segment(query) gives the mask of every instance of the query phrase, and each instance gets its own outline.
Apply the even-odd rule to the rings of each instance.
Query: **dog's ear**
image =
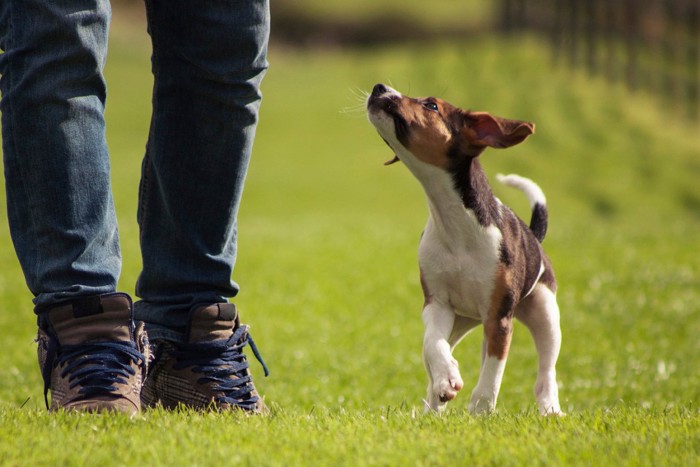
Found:
[[[495,148],[506,148],[518,144],[534,133],[535,125],[528,122],[506,119],[493,116],[486,112],[468,112],[464,114],[464,129],[467,139],[473,144],[479,146],[489,146]]]

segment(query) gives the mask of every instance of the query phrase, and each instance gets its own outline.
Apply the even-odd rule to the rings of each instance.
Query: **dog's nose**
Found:
[[[374,96],[378,96],[387,92],[388,90],[386,86],[380,83],[375,85],[372,91],[372,95]]]

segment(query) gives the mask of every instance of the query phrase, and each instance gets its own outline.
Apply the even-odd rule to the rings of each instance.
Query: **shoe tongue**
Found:
[[[130,299],[124,294],[107,297],[93,296],[77,300],[69,304],[55,308],[47,312],[48,317],[61,345],[77,345],[91,343],[111,341],[132,341],[131,334],[131,327],[132,319]]]
[[[212,341],[224,339],[228,339],[233,333],[234,328],[237,324],[237,312],[234,304],[224,303],[218,303],[207,306],[194,309],[190,314],[190,321],[187,341],[191,343]]]

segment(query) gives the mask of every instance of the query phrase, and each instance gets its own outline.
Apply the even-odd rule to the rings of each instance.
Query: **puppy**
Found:
[[[484,333],[479,380],[472,392],[469,407],[470,413],[491,413],[495,408],[511,341],[514,317],[524,323],[533,336],[539,359],[538,371],[534,390],[539,412],[544,415],[561,414],[555,368],[561,344],[559,312],[555,294],[557,286],[552,266],[541,245],[547,229],[547,212],[544,194],[533,181],[514,175],[499,177],[501,182],[523,190],[531,203],[532,215],[529,227],[493,195],[478,157],[487,147],[506,148],[521,142],[534,132],[534,124],[499,118],[484,112],[465,111],[437,98],[410,98],[383,84],[377,84],[367,99],[368,118],[396,155],[387,165],[401,160],[424,187],[430,214],[419,245],[420,280],[424,294],[423,317],[424,324],[423,357],[429,379],[426,410],[442,411],[464,386],[452,350],[465,335],[479,324],[483,324]]]

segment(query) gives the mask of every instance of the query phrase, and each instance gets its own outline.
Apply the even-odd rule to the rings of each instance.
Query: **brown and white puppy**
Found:
[[[500,176],[501,182],[525,191],[532,208],[532,218],[529,227],[495,197],[477,157],[488,147],[505,148],[520,143],[534,132],[534,124],[499,118],[484,112],[468,112],[437,98],[410,98],[385,85],[377,83],[367,101],[368,118],[396,155],[388,164],[401,160],[422,184],[428,200],[429,217],[419,245],[420,277],[425,299],[423,310],[424,331],[423,356],[428,375],[427,410],[441,411],[464,385],[451,350],[467,333],[479,324],[485,325],[479,380],[471,395],[469,410],[473,413],[492,412],[495,408],[512,336],[514,317],[524,323],[533,336],[540,359],[534,391],[540,414],[560,414],[555,366],[561,343],[559,311],[555,295],[556,283],[551,264],[541,246],[547,227],[546,197],[534,182],[516,175]]]

